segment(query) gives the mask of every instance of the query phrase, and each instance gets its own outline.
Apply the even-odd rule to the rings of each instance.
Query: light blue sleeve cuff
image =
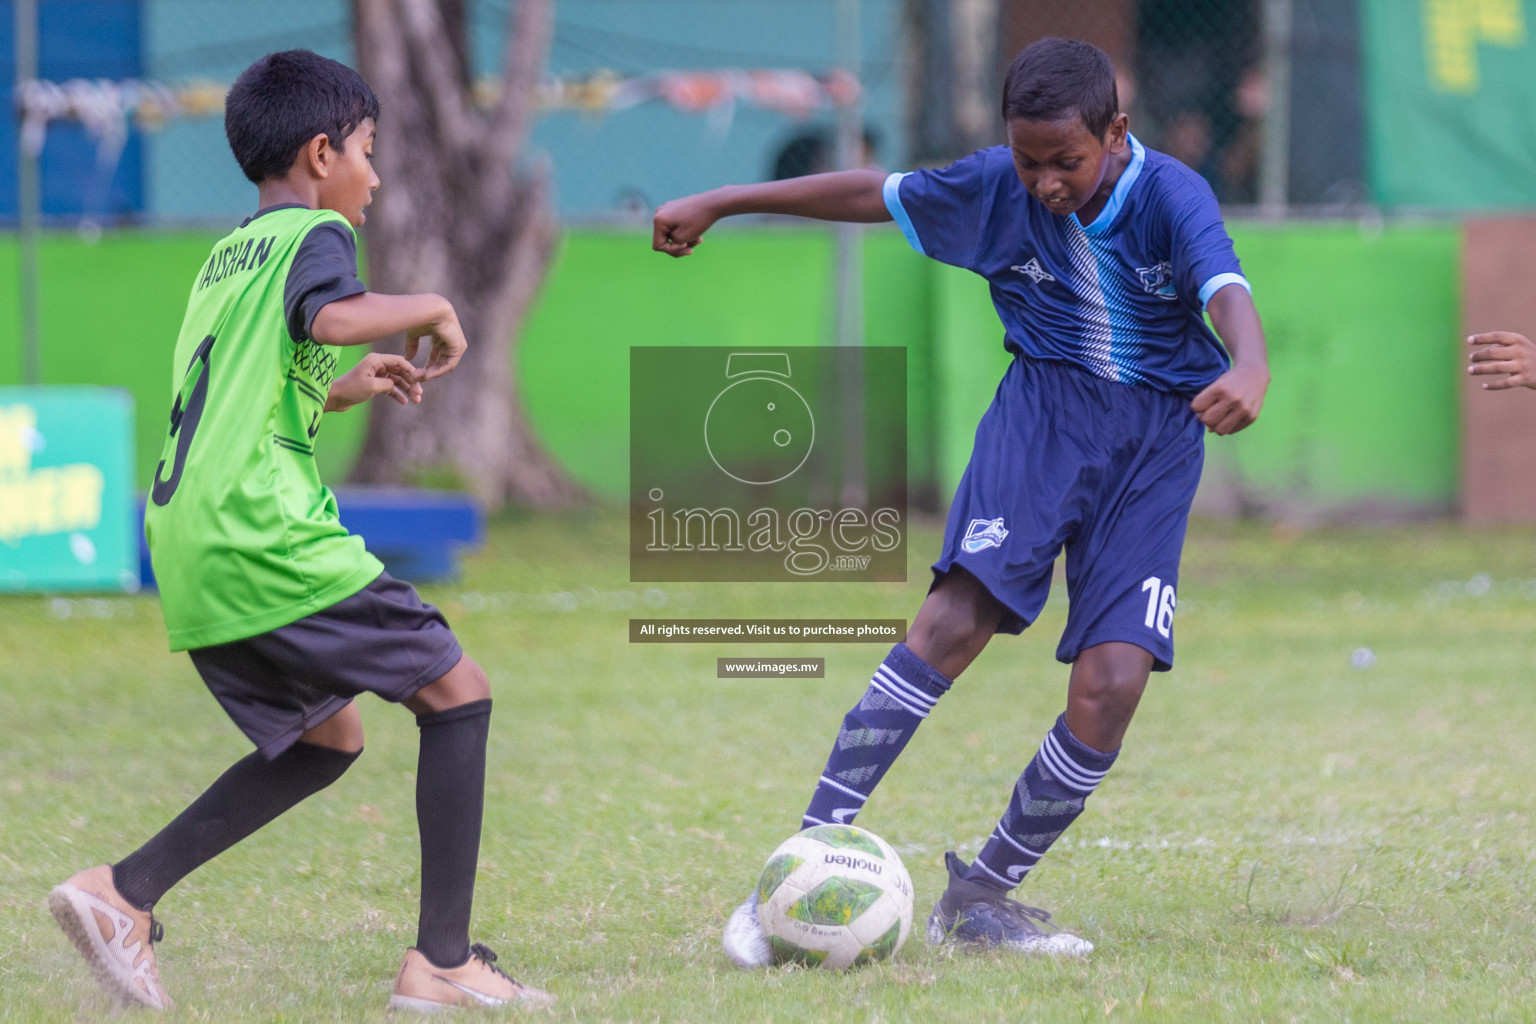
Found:
[[[882,190],[883,199],[887,209],[913,249],[920,254],[927,255],[911,219],[901,202],[899,192],[900,181],[910,172],[897,172],[891,174],[885,179]]]
[[[1208,280],[1200,289],[1198,294],[1203,310],[1207,307],[1212,297],[1220,290],[1228,285],[1236,284],[1252,294],[1251,284],[1240,274],[1228,272],[1216,275]]]

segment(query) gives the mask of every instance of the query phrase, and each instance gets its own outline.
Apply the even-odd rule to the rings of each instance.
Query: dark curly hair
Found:
[[[345,139],[367,118],[379,119],[379,104],[375,94],[359,74],[347,66],[306,49],[269,53],[242,71],[225,100],[225,128],[229,144],[245,176],[255,184],[283,175],[291,168],[301,149],[316,135],[325,134],[334,148],[343,151]]]
[[[1005,76],[1001,108],[1004,121],[1016,119],[1058,121],[1076,114],[1091,134],[1101,139],[1120,111],[1114,71],[1108,56],[1096,46],[1079,40],[1050,37],[1033,43],[1014,58]]]

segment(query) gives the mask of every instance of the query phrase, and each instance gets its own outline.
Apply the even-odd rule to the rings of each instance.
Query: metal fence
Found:
[[[995,100],[1001,70],[1020,47],[1047,34],[1087,38],[1107,50],[1121,73],[1122,101],[1140,138],[1197,169],[1230,204],[1357,204],[1365,200],[1357,0],[861,0],[859,40],[866,163],[894,169],[954,158],[973,145],[1001,140]],[[271,50],[303,46],[349,62],[354,58],[348,0],[16,0],[15,10],[35,6],[39,31],[36,74],[48,82],[76,81],[85,114],[49,123],[40,159],[42,215],[58,223],[165,225],[226,222],[249,209],[252,195],[225,147],[216,98],[245,64]],[[835,112],[827,107],[795,111],[735,99],[719,103],[649,102],[618,108],[562,106],[543,115],[532,140],[554,165],[560,214],[569,221],[641,219],[667,198],[731,181],[749,181],[832,166]],[[566,81],[619,80],[667,74],[696,77],[755,68],[823,76],[837,64],[836,0],[558,0],[550,75]],[[508,0],[464,0],[471,60],[477,75],[494,76]],[[122,91],[84,89],[80,83],[147,81],[193,99],[182,108],[163,102],[155,113],[111,120]],[[0,124],[0,221],[17,215],[18,121]],[[386,110],[381,144],[389,144]]]
[[[1132,129],[1145,143],[1168,153],[1203,174],[1225,204],[1262,206],[1274,214],[1293,207],[1355,209],[1366,201],[1360,11],[1355,0],[1016,0],[1005,5],[1005,34],[1012,51],[1046,35],[1086,38],[1106,50],[1118,66],[1122,107],[1131,114]]]
[[[795,91],[812,92],[838,64],[835,0],[559,0],[548,68],[554,92],[582,99],[552,104],[536,125],[532,145],[554,165],[560,213],[567,221],[641,219],[667,198],[727,182],[771,178],[777,168],[812,170],[829,166],[837,112],[831,102],[796,103]],[[32,0],[41,32],[36,74],[52,87],[27,94],[51,102],[59,115],[41,136],[42,214],[56,222],[171,224],[221,223],[248,210],[253,194],[226,150],[216,97],[251,60],[276,49],[305,47],[349,63],[355,62],[348,0]],[[903,0],[860,0],[861,104],[873,160],[895,167],[904,156]],[[468,51],[476,78],[496,78],[508,0],[463,0]],[[0,125],[0,219],[16,216],[17,123]],[[386,109],[379,144],[405,144],[389,138]],[[665,86],[635,102],[635,93],[659,81]],[[150,82],[148,88],[122,89],[124,82]],[[147,105],[130,107],[141,93]]]
[[[1130,106],[1150,143],[1206,176],[1223,200],[1252,203],[1258,200],[1267,157],[1265,123],[1275,110],[1276,91],[1267,64],[1259,4],[1254,0],[1144,0],[1135,20],[1135,54],[1129,65]]]

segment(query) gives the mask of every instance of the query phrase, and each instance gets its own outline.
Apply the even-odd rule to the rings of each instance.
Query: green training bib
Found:
[[[312,452],[338,359],[333,350],[307,339],[296,343],[287,331],[283,296],[290,266],[307,232],[324,223],[350,224],[338,212],[290,208],[263,213],[218,242],[194,282],[173,363],[175,398],[161,459],[146,508],[145,526],[172,650],[209,646],[249,637],[283,626],[354,594],[382,572],[383,566],[339,521],[334,495],[320,481]]]

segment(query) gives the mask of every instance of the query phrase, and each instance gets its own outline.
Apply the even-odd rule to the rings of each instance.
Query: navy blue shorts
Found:
[[[1179,564],[1189,510],[1202,470],[1205,429],[1182,396],[1105,380],[1064,364],[1015,357],[977,429],[974,451],[950,509],[943,552],[933,567],[935,582],[957,564],[978,578],[1007,611],[998,631],[1018,634],[1038,616],[1048,597],[1056,556],[1065,546],[1069,612],[1056,657],[1069,663],[1090,646],[1113,641],[1133,643],[1152,653],[1159,672],[1173,664],[1172,628]]]
[[[402,702],[452,670],[464,654],[439,609],[422,601],[412,586],[382,573],[362,590],[328,607],[282,627],[249,638],[188,651],[196,669],[227,714],[268,760],[277,757],[305,732],[329,718],[357,696],[368,691],[392,702]]]

